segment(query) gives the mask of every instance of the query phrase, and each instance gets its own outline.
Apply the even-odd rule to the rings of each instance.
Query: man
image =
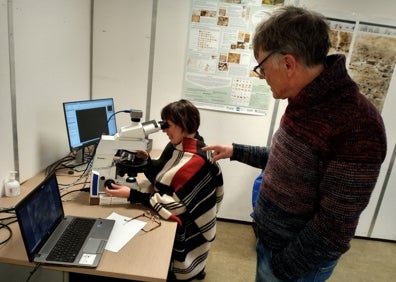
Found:
[[[258,229],[256,281],[324,281],[329,278],[341,255],[349,249],[361,213],[368,203],[371,193],[375,186],[386,151],[386,134],[381,116],[372,104],[360,93],[357,85],[348,75],[345,65],[345,55],[327,55],[330,47],[329,27],[322,15],[300,8],[290,6],[280,8],[267,20],[258,26],[253,41],[254,56],[259,64],[253,69],[261,79],[266,79],[275,99],[288,99],[288,104],[277,131],[273,137],[271,147],[248,146],[239,144],[206,146],[203,150],[213,150],[213,162],[226,157],[266,170],[254,212]]]

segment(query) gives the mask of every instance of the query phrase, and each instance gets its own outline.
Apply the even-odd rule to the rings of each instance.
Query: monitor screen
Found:
[[[114,106],[112,98],[107,98],[105,99],[101,99],[78,101],[68,102],[64,102],[63,106],[68,137],[70,149],[73,150],[77,150],[82,148],[99,142],[101,135],[113,135],[117,133]]]

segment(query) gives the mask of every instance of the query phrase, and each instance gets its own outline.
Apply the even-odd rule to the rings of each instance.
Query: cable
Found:
[[[0,230],[3,229],[7,230],[8,232],[8,237],[6,238],[2,241],[0,241],[0,245],[2,245],[8,242],[11,238],[13,233],[11,228],[6,224],[0,222]]]
[[[83,188],[70,191],[67,192],[62,195],[61,194],[61,198],[65,196],[74,192],[88,192],[90,191],[90,187],[87,187]]]
[[[90,183],[90,181],[86,180],[85,181],[79,182],[73,182],[71,186],[71,184],[66,184],[58,183],[58,186],[63,187],[59,189],[61,190],[65,190],[69,188],[74,186],[81,185],[85,186],[85,185]]]
[[[12,216],[11,216],[3,218],[0,219],[2,222],[0,222],[0,223],[5,224],[3,221],[8,220],[13,220],[15,221],[11,221],[6,224],[7,225],[11,224],[12,223],[16,222],[16,216],[14,215]]]
[[[69,160],[70,156],[70,153],[69,155],[63,158],[51,165],[47,167],[45,174],[47,176],[59,170],[60,169],[66,168],[65,164],[63,163],[65,160]],[[90,167],[90,164],[92,160],[92,157],[87,164],[87,165],[80,175],[71,183],[66,185],[67,184],[59,184],[59,186],[66,186],[65,188],[74,186],[75,185],[80,182],[80,180],[87,176],[87,173]],[[87,183],[87,181],[82,182],[85,183]]]
[[[73,157],[71,154],[71,153],[57,161],[50,165],[46,168],[46,175],[50,175],[53,171],[56,171],[59,167],[60,166],[64,165],[63,163],[67,161],[69,161],[73,159]]]
[[[122,110],[118,111],[114,113],[108,118],[107,122],[108,124],[111,119],[112,118],[117,114],[120,113],[129,113],[132,111],[128,110]]]
[[[0,212],[8,213],[13,212],[14,212],[15,208],[13,207],[0,207]]]
[[[27,279],[26,278],[26,282],[30,281],[31,278],[34,274],[39,268],[41,265],[41,263],[36,263],[34,268],[33,269],[30,273]]]
[[[16,217],[15,215],[7,217],[3,218],[0,218],[0,230],[4,229],[5,230],[8,232],[8,236],[2,241],[0,241],[0,246],[8,242],[11,238],[13,234],[12,229],[8,226],[11,224],[15,222],[17,222]],[[3,212],[12,213],[13,210],[14,212],[14,208],[6,208],[8,209],[3,209]],[[10,221],[6,223],[4,221]]]

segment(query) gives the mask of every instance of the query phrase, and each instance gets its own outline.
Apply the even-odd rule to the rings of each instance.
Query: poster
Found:
[[[264,79],[259,79],[252,70],[258,64],[253,56],[252,41],[257,24],[269,17],[271,11],[279,5],[287,4],[293,1],[282,1],[232,0],[208,0],[206,1],[193,1],[184,75],[183,96],[201,108],[257,115],[267,115],[273,101],[271,90]],[[329,54],[340,53],[346,56],[348,73],[359,86],[362,92],[375,106],[381,113],[391,81],[396,61],[396,24],[383,24],[383,19],[373,19],[365,21],[356,17],[349,19],[334,17],[329,18],[331,46]]]
[[[331,30],[330,35],[332,46],[330,53],[339,53],[344,54],[347,58],[347,66],[348,72],[354,81],[358,84],[361,91],[376,107],[381,113],[388,91],[396,62],[396,26],[379,24],[380,23],[371,23],[358,20],[354,21],[331,18],[329,18],[330,26]]]
[[[193,102],[197,107],[216,110],[259,115],[266,115],[273,100],[271,91],[265,80],[258,78],[252,70],[257,63],[253,56],[252,41],[255,28],[260,21],[269,16],[270,11],[276,6],[272,5],[263,5],[263,1],[193,1],[191,15],[190,31],[188,37],[188,42],[183,91],[183,96]],[[277,1],[279,5],[283,5],[283,1]]]

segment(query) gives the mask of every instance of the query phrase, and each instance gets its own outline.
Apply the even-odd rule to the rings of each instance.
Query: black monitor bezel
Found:
[[[117,131],[117,126],[115,117],[115,113],[114,102],[113,98],[101,98],[99,99],[93,99],[83,100],[73,101],[63,102],[63,107],[65,124],[66,128],[67,135],[69,148],[71,152],[80,150],[92,145],[97,145],[100,140],[100,136],[97,137],[99,138],[92,139],[88,142],[82,143],[79,144],[81,145],[76,146],[72,143],[70,129],[70,121],[67,116],[67,106],[74,104],[81,104],[81,103],[85,104],[96,103],[102,101],[110,101],[113,108],[114,116],[109,120],[106,121],[109,123],[111,122],[114,123],[113,126]],[[109,124],[107,124],[107,128],[110,129]],[[92,109],[94,108],[93,106]],[[117,132],[112,132],[115,133]],[[112,135],[114,134],[109,134]]]

